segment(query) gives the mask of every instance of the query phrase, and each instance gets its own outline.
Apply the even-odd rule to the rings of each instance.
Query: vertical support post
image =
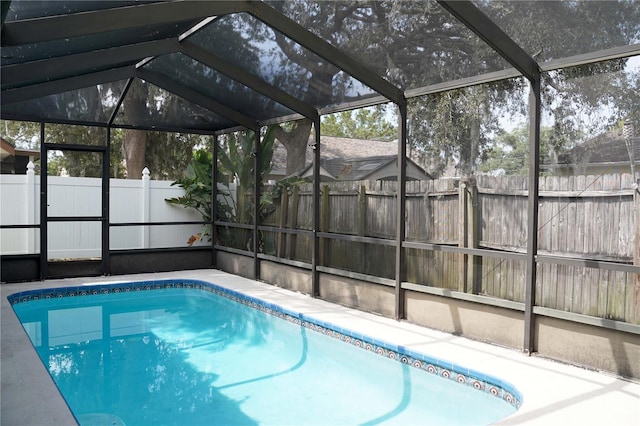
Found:
[[[110,245],[110,163],[111,128],[107,127],[106,136],[106,148],[102,156],[102,216],[101,220],[102,228],[102,256],[102,271],[104,275],[110,275],[110,252],[109,254]]]
[[[396,245],[395,268],[395,319],[399,320],[405,317],[405,312],[404,293],[401,286],[402,284],[404,268],[404,251],[402,245],[405,238],[406,187],[406,153],[407,131],[407,104],[405,100],[402,104],[398,104],[399,115],[398,130],[398,173],[397,204]]]
[[[40,279],[43,280],[47,278],[48,274],[48,224],[47,220],[48,210],[47,200],[48,184],[47,179],[48,171],[48,153],[45,141],[45,126],[44,122],[40,122],[40,150],[41,154],[40,159],[41,164],[40,187]]]
[[[35,187],[35,164],[30,160],[27,165],[26,178],[26,211],[27,215],[26,224],[35,224],[37,219],[35,216],[35,202],[36,198]],[[34,253],[36,244],[34,228],[29,228],[27,231],[27,253],[30,254]]]
[[[141,198],[142,200],[142,222],[146,223],[150,222],[150,170],[146,167],[143,169],[141,182],[142,186],[142,191],[143,193]],[[142,237],[142,241],[141,241],[143,248],[149,248],[150,244],[150,231],[148,225],[143,225]]]
[[[635,241],[634,246],[634,257],[633,264],[636,266],[640,266],[640,197],[638,193],[639,189],[637,185],[640,184],[640,179],[637,180],[635,170],[633,176],[633,179],[636,184],[634,190],[634,198],[633,196],[634,204],[633,211],[635,215],[635,228],[634,237]],[[631,318],[627,318],[628,322],[637,323],[640,319],[640,273],[633,273],[633,294],[627,297],[633,297],[634,305],[633,311]]]
[[[254,272],[254,279],[259,280],[260,278],[260,267],[258,255],[259,245],[259,233],[258,229],[259,225],[260,201],[260,188],[261,184],[260,180],[261,172],[260,167],[261,163],[260,146],[260,129],[255,130],[255,149],[253,153],[254,159],[254,213],[253,234],[252,238],[253,242]]]
[[[321,145],[320,141],[321,129],[320,116],[316,116],[314,120],[315,138],[313,146],[313,192],[313,226],[312,259],[312,287],[311,292],[312,297],[316,297],[320,296],[320,276],[317,268],[320,258],[320,247],[318,235],[317,236],[321,221],[320,208],[320,155]]]
[[[218,171],[218,164],[217,166],[219,143],[218,136],[217,134],[213,136],[212,157],[212,174],[211,215],[210,222],[211,220],[211,266],[216,269],[217,265],[217,256],[215,247],[217,239],[217,231],[216,222],[218,214],[217,205],[218,181],[217,183]]]
[[[529,110],[530,121],[529,126],[529,178],[528,187],[527,228],[526,276],[525,283],[525,309],[524,352],[531,355],[535,350],[535,318],[533,312],[533,308],[535,304],[536,276],[536,261],[538,236],[537,232],[538,228],[539,152],[540,139],[541,87],[540,78],[530,81]]]

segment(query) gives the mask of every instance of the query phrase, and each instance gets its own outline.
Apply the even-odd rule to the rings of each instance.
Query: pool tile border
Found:
[[[518,409],[522,403],[522,395],[513,385],[498,378],[417,352],[404,347],[390,344],[377,339],[312,317],[308,315],[291,311],[279,306],[206,281],[191,279],[165,279],[161,280],[109,283],[66,287],[51,289],[38,289],[14,293],[8,296],[8,300],[11,305],[35,300],[44,299],[104,294],[182,288],[189,288],[202,290],[222,296],[309,329],[363,349],[441,377],[492,395],[501,399]]]

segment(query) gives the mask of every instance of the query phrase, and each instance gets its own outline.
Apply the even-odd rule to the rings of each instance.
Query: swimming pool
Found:
[[[64,397],[81,423],[113,422],[116,418],[127,424],[489,424],[514,412],[522,399],[513,387],[497,379],[385,343],[282,308],[203,281],[189,280],[163,280],[31,291],[11,295],[10,301]]]

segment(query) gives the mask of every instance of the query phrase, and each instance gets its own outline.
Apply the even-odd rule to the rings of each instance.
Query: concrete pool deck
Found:
[[[499,378],[515,386],[524,397],[519,411],[498,423],[506,425],[526,424],[531,425],[640,425],[640,383],[533,356],[527,356],[518,351],[492,345],[351,309],[270,285],[216,270],[200,270],[162,273],[90,278],[81,278],[1,285],[0,362],[0,425],[64,425],[77,423],[37,355],[7,300],[8,295],[25,290],[94,284],[178,278],[204,280],[321,320],[418,352]]]

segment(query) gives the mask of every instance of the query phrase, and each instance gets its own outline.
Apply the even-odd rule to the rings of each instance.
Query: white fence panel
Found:
[[[34,173],[34,167],[31,162],[28,166],[26,175],[0,175],[0,223],[14,225],[33,225],[39,223],[39,204],[40,184]],[[0,233],[0,253],[10,253],[31,254],[40,252],[39,241],[39,230],[33,229],[2,229]]]
[[[48,217],[73,216],[101,216],[102,204],[101,200],[102,194],[102,186],[101,179],[97,178],[58,176],[52,176],[47,178],[48,184]]]
[[[110,179],[110,219],[111,223],[126,223],[143,222],[144,197],[142,195],[144,191],[142,180]],[[145,248],[144,227],[140,226],[114,227],[110,227],[110,248],[118,250],[121,249],[130,249]]]
[[[183,189],[166,181],[151,181],[147,171],[141,180],[110,179],[110,223],[167,222],[201,221],[201,215],[192,209],[169,205],[164,199],[184,195]],[[50,176],[48,180],[49,191],[48,216],[101,216],[101,179]],[[39,201],[40,193],[39,176],[34,176],[32,168],[27,175],[0,175],[0,223],[4,225],[39,224]],[[48,226],[49,258],[76,258],[99,257],[101,250],[101,222],[50,222]],[[164,226],[131,226],[110,228],[110,249],[130,249],[186,246],[190,236],[201,231],[202,225],[168,225]],[[0,234],[0,254],[26,254],[40,252],[38,229],[3,229]]]

